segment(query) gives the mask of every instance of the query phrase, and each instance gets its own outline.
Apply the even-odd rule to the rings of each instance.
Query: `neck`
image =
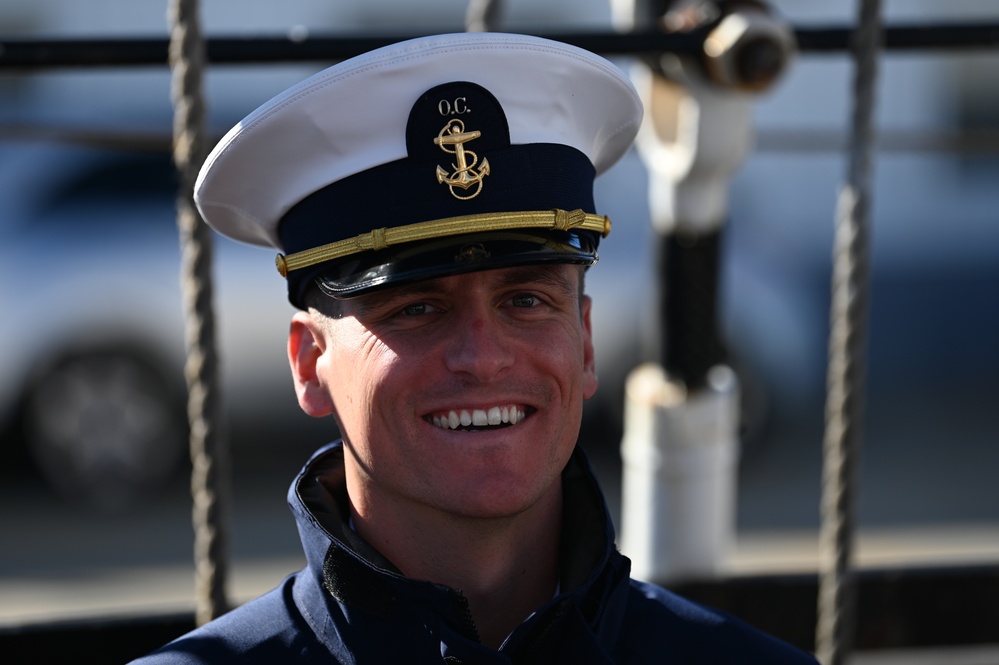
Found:
[[[559,542],[562,506],[561,484],[557,482],[542,499],[522,513],[503,518],[471,518],[437,513],[427,510],[408,511],[380,510],[372,506],[359,507],[352,502],[352,513],[358,532],[408,577],[426,580],[460,590],[465,596],[483,644],[497,649],[513,629],[554,595],[558,580]]]

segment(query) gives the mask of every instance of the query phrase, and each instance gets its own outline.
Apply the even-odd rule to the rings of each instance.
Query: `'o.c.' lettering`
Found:
[[[452,100],[443,99],[438,102],[438,108],[440,115],[444,116],[457,115],[461,115],[471,112],[465,97],[459,97]]]

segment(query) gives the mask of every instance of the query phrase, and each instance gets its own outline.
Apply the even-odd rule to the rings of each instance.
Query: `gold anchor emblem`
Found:
[[[478,156],[474,152],[465,149],[464,143],[480,137],[481,131],[466,132],[462,121],[455,119],[448,122],[435,139],[434,143],[447,153],[454,154],[457,164],[452,164],[453,172],[449,174],[445,169],[438,165],[436,171],[437,178],[439,183],[448,185],[452,195],[459,200],[468,200],[477,196],[482,190],[483,178],[490,173],[490,167],[487,159],[483,158],[481,165],[477,170]],[[455,191],[455,186],[467,191],[472,186],[476,187],[472,193],[464,196]]]

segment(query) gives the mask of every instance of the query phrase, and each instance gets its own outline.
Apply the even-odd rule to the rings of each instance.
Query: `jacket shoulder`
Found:
[[[291,576],[275,589],[180,637],[148,655],[135,661],[134,665],[194,665],[238,662],[247,664],[282,662],[302,658],[303,662],[334,663],[332,656],[315,638],[313,633],[299,613],[292,599],[292,588],[295,576]]]
[[[815,659],[809,654],[751,626],[736,617],[695,603],[656,585],[631,580],[620,639],[618,643],[619,662],[650,663],[672,659],[686,663],[761,665],[816,665]]]

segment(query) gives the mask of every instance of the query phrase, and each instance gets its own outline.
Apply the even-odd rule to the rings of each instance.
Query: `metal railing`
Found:
[[[857,613],[850,619],[860,627],[851,643],[855,648],[870,649],[999,642],[994,621],[994,599],[999,596],[999,566],[869,571],[857,576]],[[679,593],[735,613],[762,628],[807,649],[814,648],[819,583],[815,575],[765,576],[673,585]],[[61,68],[160,67],[169,63],[170,39],[161,37],[118,39],[0,38],[0,73],[27,73]],[[47,624],[0,633],[5,653],[64,654],[78,651],[80,643],[91,639],[105,647],[113,642],[126,653],[139,654],[194,625],[192,616],[143,617]],[[205,61],[213,65],[244,65],[341,60],[415,35],[337,35],[226,37],[208,37],[203,40]],[[881,48],[890,51],[961,51],[999,48],[999,23],[955,23],[926,25],[896,25],[883,28]],[[553,33],[539,34],[606,55],[643,55],[667,52],[694,55],[702,50],[706,29],[679,34],[653,32],[613,33]],[[858,33],[852,26],[800,27],[793,29],[799,52],[813,55],[846,52]],[[96,141],[113,142],[116,136],[107,134]],[[66,640],[52,640],[53,633],[73,637]],[[768,603],[755,602],[766,595]]]

